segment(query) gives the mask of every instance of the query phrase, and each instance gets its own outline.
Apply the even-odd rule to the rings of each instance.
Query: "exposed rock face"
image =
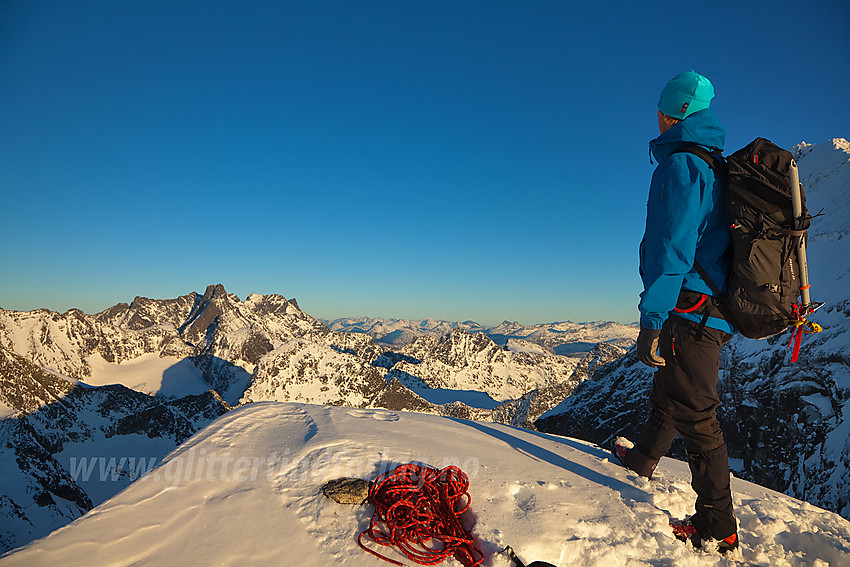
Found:
[[[74,388],[74,382],[48,372],[21,356],[0,348],[0,402],[12,409],[17,413],[25,414],[35,412],[43,406],[60,401]]]
[[[80,516],[92,508],[92,503],[85,491],[78,485],[65,468],[58,463],[42,443],[38,433],[26,420],[4,419],[0,421],[0,465],[3,471],[3,493],[0,497],[0,513],[4,519],[0,528],[0,550],[4,551],[18,546],[66,524]]]
[[[340,478],[328,482],[322,486],[322,491],[325,496],[340,504],[357,505],[365,504],[368,500],[368,496],[371,484],[369,481],[358,478]]]

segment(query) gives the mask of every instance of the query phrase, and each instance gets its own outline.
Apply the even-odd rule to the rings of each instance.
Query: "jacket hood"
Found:
[[[704,146],[708,149],[716,148],[722,151],[725,146],[726,131],[717,120],[711,109],[705,109],[694,113],[672,126],[664,133],[650,142],[650,151],[659,163],[669,156],[680,146],[684,143],[694,143]]]

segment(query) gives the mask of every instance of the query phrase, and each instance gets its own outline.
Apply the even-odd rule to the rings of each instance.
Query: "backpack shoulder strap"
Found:
[[[725,175],[726,171],[726,163],[719,148],[715,148],[707,149],[703,146],[693,143],[684,143],[671,153],[690,153],[704,160],[716,174]],[[716,298],[721,296],[721,291],[698,262],[694,262],[694,266],[698,273],[710,288]]]
[[[721,290],[717,286],[712,279],[704,269],[698,262],[694,261],[694,267],[698,273],[708,286],[711,290],[716,298],[720,298],[722,294]]]
[[[716,177],[726,179],[727,169],[727,165],[719,148],[714,148],[708,149],[698,144],[692,143],[685,143],[671,153],[690,153],[704,160],[715,173]],[[695,261],[694,266],[697,272],[713,293],[715,303],[723,316],[733,327],[738,327],[733,315],[726,305],[722,297],[722,292],[713,280],[699,263]],[[707,315],[701,323],[699,333],[701,334],[707,320]]]
[[[726,171],[726,163],[719,148],[713,148],[708,149],[696,143],[684,143],[671,153],[689,153],[697,156],[704,160],[716,174],[725,175]]]

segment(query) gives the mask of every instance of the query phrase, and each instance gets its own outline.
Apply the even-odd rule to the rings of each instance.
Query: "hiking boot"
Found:
[[[691,542],[694,548],[701,549],[705,541],[691,521],[690,517],[686,517],[684,520],[672,519],[669,524],[673,531],[675,537],[682,542]],[[733,551],[738,549],[739,545],[737,533],[733,534],[720,540],[717,547],[719,553],[724,555],[728,552]]]
[[[733,533],[733,534],[727,537],[720,540],[717,548],[718,552],[725,555],[727,552],[737,550],[739,546],[738,538],[737,533]]]
[[[612,441],[611,448],[611,452],[625,468],[626,465],[626,457],[628,451],[634,448],[634,443],[623,437],[617,437]]]
[[[635,446],[632,442],[623,437],[616,437],[612,442],[611,450],[613,454],[623,466],[644,477],[650,480],[659,461],[647,457],[639,450]]]
[[[702,548],[702,538],[696,528],[691,522],[690,517],[687,517],[682,520],[674,519],[670,520],[669,524],[673,531],[674,536],[679,540],[683,542],[691,542],[694,548],[698,549]]]

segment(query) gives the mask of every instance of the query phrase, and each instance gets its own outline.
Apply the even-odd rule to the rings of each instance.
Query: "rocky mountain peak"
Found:
[[[226,296],[227,292],[223,284],[220,283],[216,284],[212,284],[208,285],[205,291],[204,296],[205,298],[217,296]]]
[[[467,364],[470,356],[475,356],[488,351],[501,351],[503,350],[484,333],[473,333],[461,328],[456,328],[441,338],[434,350],[434,355],[440,360],[446,364],[454,366],[463,366]],[[489,355],[492,359],[492,352]]]
[[[75,383],[48,372],[21,356],[0,347],[0,402],[10,408],[17,414],[21,415],[33,412],[48,404],[56,402],[64,397],[73,389]]]
[[[201,303],[206,303],[233,302],[239,303],[239,299],[237,296],[228,293],[223,285],[219,283],[220,284],[211,284],[207,286],[201,298]]]
[[[289,314],[302,313],[295,299],[291,299],[287,300],[283,295],[277,294],[268,294],[264,295],[252,293],[248,295],[244,303],[246,307],[254,312],[258,315],[273,315],[284,316]]]
[[[197,346],[208,344],[212,339],[220,323],[225,319],[231,322],[235,319],[244,319],[239,311],[240,300],[236,295],[228,294],[222,284],[208,285],[202,296],[197,296],[194,304],[190,312],[177,330],[187,342]],[[231,328],[241,328],[247,324],[243,321],[227,326]]]

